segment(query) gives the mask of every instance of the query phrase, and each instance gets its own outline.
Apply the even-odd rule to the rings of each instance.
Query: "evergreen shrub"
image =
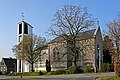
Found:
[[[93,73],[94,71],[94,70],[93,66],[86,66],[84,70],[85,73]]]
[[[83,73],[83,70],[76,66],[71,66],[68,68],[68,72],[66,73],[72,74]]]

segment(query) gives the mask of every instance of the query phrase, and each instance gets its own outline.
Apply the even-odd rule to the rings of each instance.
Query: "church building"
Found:
[[[93,67],[95,71],[99,68],[100,68],[102,63],[103,63],[103,49],[102,40],[102,36],[101,31],[99,26],[98,28],[79,33],[76,39],[77,40],[76,43],[77,49],[78,49],[76,53],[77,53],[77,66],[78,66],[83,69],[87,66],[93,66]],[[71,54],[70,49],[63,47],[66,45],[64,44],[65,40],[61,37],[59,36],[52,40],[47,44],[45,49],[41,52],[44,53],[44,54],[41,59],[41,60],[35,63],[34,66],[35,71],[46,70],[46,60],[50,61],[51,67],[52,70],[65,69],[69,68],[68,67],[73,65],[72,58]],[[32,31],[33,27],[28,23],[24,21],[22,21],[18,23],[18,27],[17,40],[17,44],[18,44],[23,40],[24,36],[30,35],[31,37],[33,33]],[[30,66],[28,62],[24,61],[21,59],[17,59],[17,72],[30,72]]]

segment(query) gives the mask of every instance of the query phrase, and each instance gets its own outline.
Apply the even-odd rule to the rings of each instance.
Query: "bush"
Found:
[[[101,66],[100,72],[110,72],[114,71],[114,65],[112,64],[107,63],[103,63]]]
[[[49,72],[45,71],[42,71],[43,75],[47,74]]]
[[[109,71],[110,72],[114,72],[114,65],[113,64],[109,64],[108,72]]]
[[[67,71],[66,69],[66,74],[70,74],[68,69]]]
[[[17,72],[12,72],[14,73],[8,73],[7,76],[16,76]]]
[[[52,75],[64,74],[66,73],[66,70],[55,70],[57,71],[52,71],[47,74]]]
[[[66,70],[56,70],[55,73],[58,74],[65,74],[66,72]]]
[[[42,71],[40,69],[39,74],[39,75],[43,75]]]
[[[9,72],[3,71],[2,74],[4,75],[8,75],[6,74],[11,73]]]
[[[2,72],[0,70],[0,75],[2,75]]]
[[[94,71],[94,70],[93,66],[86,66],[84,70],[84,72],[89,73],[95,72]]]
[[[83,70],[76,66],[71,66],[68,68],[68,72],[66,73],[72,74],[83,73]]]

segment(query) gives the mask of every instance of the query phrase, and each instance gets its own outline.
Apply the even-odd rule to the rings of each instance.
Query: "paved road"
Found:
[[[86,74],[73,74],[61,75],[57,75],[43,76],[23,76],[22,78],[19,76],[0,76],[0,80],[32,80],[34,77],[34,80],[40,80],[38,79],[43,80],[95,80],[95,78],[100,77],[111,76],[115,76],[114,72],[109,72],[111,73],[100,73]]]

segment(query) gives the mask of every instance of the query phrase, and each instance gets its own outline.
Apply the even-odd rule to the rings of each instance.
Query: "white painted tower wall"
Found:
[[[18,23],[17,37],[17,44],[18,44],[23,40],[24,36],[30,35],[31,37],[33,33],[32,34],[32,29],[33,27],[31,25],[24,21],[22,21]],[[28,62],[22,60],[17,58],[17,72],[29,72],[30,70],[30,66]],[[26,34],[24,33],[24,29],[26,23],[28,27],[27,30],[28,28],[28,33]],[[22,24],[22,28],[21,32],[22,31],[20,35],[19,33],[19,29],[20,31],[19,26],[21,23]],[[21,60],[21,64],[20,62]]]

